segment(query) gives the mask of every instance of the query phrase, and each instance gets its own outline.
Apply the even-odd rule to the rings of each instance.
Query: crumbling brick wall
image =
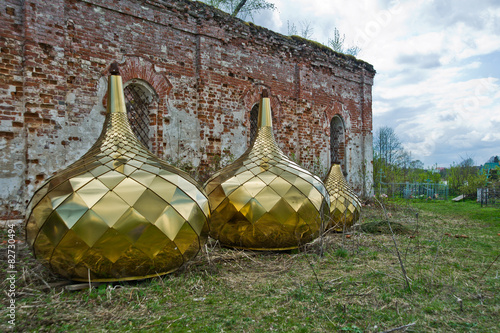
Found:
[[[114,60],[119,62],[124,82],[140,81],[154,91],[155,99],[151,109],[151,150],[162,158],[207,169],[217,156],[240,156],[249,145],[250,111],[257,102],[263,89],[269,90],[272,103],[276,138],[283,151],[305,165],[317,164],[326,171],[330,164],[330,122],[335,115],[341,117],[345,128],[344,141],[338,154],[345,167],[348,180],[358,193],[369,193],[372,175],[372,133],[371,90],[375,73],[372,66],[354,58],[336,53],[318,44],[296,37],[287,37],[242,21],[197,2],[165,0],[51,0],[5,0],[0,3],[0,148],[2,219],[21,218],[27,201],[44,180],[76,160],[87,151],[100,134],[104,118],[107,69]]]

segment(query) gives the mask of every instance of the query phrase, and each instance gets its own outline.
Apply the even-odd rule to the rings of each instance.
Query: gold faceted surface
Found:
[[[361,203],[358,197],[350,187],[344,177],[340,165],[335,163],[331,167],[327,176],[325,179],[325,184],[330,196],[330,219],[327,228],[339,232],[341,232],[349,228],[359,219],[361,208]]]
[[[109,82],[107,115],[101,136],[88,152],[74,164],[50,178],[34,195],[28,206],[26,229],[27,240],[37,258],[46,264],[56,273],[73,280],[82,281],[112,281],[141,279],[164,274],[174,271],[197,254],[208,236],[209,203],[203,189],[188,175],[160,160],[143,146],[132,132],[126,114],[121,77],[113,74]]]
[[[210,202],[211,214],[209,221],[211,236],[219,241],[223,246],[255,250],[282,250],[293,249],[312,240],[318,236],[322,228],[323,218],[328,216],[329,208],[328,193],[321,180],[286,157],[278,146],[274,138],[271,122],[269,98],[262,98],[259,114],[259,129],[252,146],[238,159],[234,163],[219,171],[206,182],[205,187]]]

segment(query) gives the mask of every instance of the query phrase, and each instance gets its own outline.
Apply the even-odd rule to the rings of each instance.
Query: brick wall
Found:
[[[335,115],[340,116],[345,123],[345,134],[343,160],[350,184],[361,194],[369,191],[372,168],[372,136],[371,89],[375,72],[370,64],[342,55],[302,39],[284,36],[240,20],[196,2],[185,0],[125,0],[121,1],[103,0],[5,0],[0,3],[0,157],[2,218],[22,218],[24,207],[35,190],[56,171],[63,169],[87,151],[100,134],[104,117],[107,70],[112,61],[118,61],[124,81],[140,80],[153,89],[156,97],[151,110],[151,146],[154,153],[165,159],[190,163],[206,168],[218,154],[240,156],[249,144],[249,114],[264,88],[269,90],[274,114],[275,133],[281,149],[307,166],[318,162],[326,170],[330,163],[330,122]]]

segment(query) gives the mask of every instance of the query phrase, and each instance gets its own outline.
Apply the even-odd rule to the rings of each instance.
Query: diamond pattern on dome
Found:
[[[289,190],[283,197],[283,199],[291,206],[294,211],[298,212],[304,203],[309,202],[309,201],[307,197],[297,188],[293,186],[289,189]]]
[[[66,199],[62,204],[57,207],[55,211],[59,214],[69,228],[71,228],[78,220],[84,214],[88,211],[89,207],[76,192],[75,192]]]
[[[70,229],[65,235],[59,243],[56,249],[65,255],[71,258],[76,262],[80,261],[83,255],[90,247],[87,243],[82,240],[75,230]]]
[[[159,228],[169,239],[173,241],[177,235],[182,226],[185,222],[185,220],[175,209],[168,205],[156,221],[155,226]]]
[[[126,178],[112,190],[112,191],[122,198],[128,205],[133,206],[139,198],[144,192],[147,188],[137,182],[131,178]]]
[[[107,188],[111,190],[118,184],[127,177],[125,175],[114,170],[112,170],[100,176],[99,179]]]
[[[32,215],[37,221],[42,219],[45,220],[52,212],[54,208],[52,202],[49,197],[46,195],[39,200],[39,204],[33,207],[32,211]],[[40,227],[43,224],[41,223],[37,225]]]
[[[233,177],[226,180],[223,183],[219,184],[222,188],[226,196],[230,194],[235,190],[241,186],[241,182],[236,178]]]
[[[96,203],[107,193],[108,189],[98,178],[94,178],[93,180],[75,192],[85,203],[88,207],[92,207]]]
[[[343,175],[340,164],[333,164],[325,180],[326,189],[327,189],[330,195],[330,220],[328,223],[327,228],[340,232],[351,227],[359,218],[361,207],[361,202],[357,196],[347,183]]]
[[[156,177],[156,175],[141,169],[139,169],[135,171],[129,176],[146,187],[149,187],[153,181]]]
[[[177,188],[174,193],[174,195],[170,203],[182,217],[186,220],[190,217],[192,211],[197,208],[196,203],[183,191],[179,188]]]
[[[69,181],[72,187],[73,191],[75,191],[87,184],[94,179],[94,177],[90,172],[86,172],[82,174],[78,174],[69,179]]]
[[[226,246],[258,250],[282,250],[295,248],[312,240],[319,235],[322,223],[322,216],[327,215],[329,210],[329,200],[327,192],[322,183],[317,181],[316,177],[293,162],[283,154],[275,141],[271,126],[261,126],[251,147],[231,165],[219,171],[206,182],[205,186],[212,212],[209,222],[210,226],[210,235]],[[271,112],[268,106],[259,112],[259,118],[265,112]],[[269,103],[265,97],[260,103]],[[298,181],[298,175],[304,178]]]
[[[165,238],[164,234],[157,226],[149,224],[143,231],[139,238],[137,240],[134,245],[145,254],[146,254],[149,259],[154,260],[162,250],[168,244],[173,244],[168,238]]]
[[[56,246],[65,234],[67,232],[68,228],[65,222],[57,212],[58,211],[54,211],[49,217],[46,222],[40,230],[40,233],[46,235],[52,244]]]
[[[291,184],[283,178],[282,177],[278,177],[272,181],[269,185],[279,196],[283,197],[289,190],[292,186],[292,184]]]
[[[149,189],[152,191],[164,200],[168,202],[170,202],[172,199],[177,188],[177,186],[169,182],[162,178],[157,176],[153,181],[150,186]]]
[[[124,252],[132,246],[131,242],[118,231],[112,228],[110,228],[105,232],[93,246],[92,249],[97,252],[101,254],[106,258],[113,263],[117,261],[123,254]]]
[[[152,224],[135,209],[130,206],[125,213],[113,224],[113,228],[126,238],[130,242],[133,244],[139,239],[146,228]]]
[[[231,202],[234,207],[239,211],[242,208],[251,200],[253,196],[247,191],[245,187],[241,186],[240,186],[228,196],[228,198]]]
[[[261,204],[257,199],[252,198],[240,211],[241,214],[252,224],[259,220],[262,216],[268,212],[268,210],[263,206]]]
[[[195,256],[207,239],[209,210],[208,200],[202,188],[181,171],[156,158],[137,140],[132,132],[122,104],[121,112],[109,109],[101,135],[91,149],[79,160],[47,181],[34,195],[28,206],[26,228],[26,238],[38,260],[47,265],[56,273],[71,279],[81,281],[95,281],[112,281],[141,279],[170,273]],[[111,75],[109,88],[118,86],[121,90],[121,78]],[[114,103],[108,102],[108,107]]]
[[[80,239],[86,243],[89,247],[93,246],[98,239],[110,228],[103,219],[97,214],[92,210],[88,210],[82,217],[79,221],[74,224],[71,229],[79,235]]]
[[[174,242],[177,247],[183,256],[192,256],[188,253],[194,250],[193,249],[200,246],[198,238],[193,238],[192,235],[194,231],[188,223],[184,223],[181,228],[178,232],[176,238],[175,236]]]
[[[245,183],[245,187],[248,192],[254,197],[264,188],[266,187],[266,183],[264,183],[261,179],[257,177],[253,177]]]
[[[199,236],[202,236],[204,233],[204,229],[208,230],[208,225],[204,223],[200,223],[200,219],[202,219],[202,215],[204,215],[203,210],[196,206],[192,208],[191,213],[187,220],[188,223]]]
[[[309,200],[316,208],[316,209],[320,210],[322,203],[323,205],[323,199],[322,201],[323,196],[318,190],[317,188],[313,187],[312,187],[307,195],[307,196]]]
[[[268,171],[266,171],[257,175],[257,177],[261,179],[266,185],[268,185],[274,180],[278,177],[277,175],[272,173]]]
[[[169,205],[168,203],[152,191],[150,189],[146,189],[141,196],[134,205],[134,208],[143,216],[153,224],[159,217],[166,206]]]
[[[269,212],[281,198],[281,196],[269,186],[265,186],[256,196],[255,194],[255,198],[266,211]]]
[[[47,197],[50,201],[53,209],[56,209],[64,200],[70,196],[73,192],[71,185],[68,181],[66,181],[47,194]]]
[[[110,168],[104,165],[101,165],[96,168],[92,169],[89,171],[93,176],[97,178],[98,177],[103,174],[109,171],[110,169]]]
[[[217,225],[223,224],[233,219],[233,218],[238,212],[235,207],[228,198],[224,198],[224,199],[212,212],[210,221],[214,223],[210,224],[211,228],[211,232],[217,232],[217,229],[213,228],[212,230],[212,226]]]
[[[133,173],[133,172],[137,170],[137,168],[131,165],[127,164],[123,164],[119,166],[114,169],[119,172],[124,174],[124,175],[128,176]]]
[[[115,223],[127,210],[130,206],[123,200],[117,195],[113,192],[109,191],[103,196],[101,200],[92,207],[92,209],[96,214],[100,216],[105,223],[111,228]]]

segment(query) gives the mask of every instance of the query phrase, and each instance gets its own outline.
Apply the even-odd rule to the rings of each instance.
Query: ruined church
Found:
[[[333,161],[340,162],[349,184],[360,195],[370,194],[372,182],[372,88],[375,71],[371,65],[351,56],[337,53],[317,43],[295,36],[286,36],[238,19],[198,2],[186,0],[5,0],[0,3],[0,179],[1,220],[23,219],[27,201],[45,180],[82,156],[98,138],[104,121],[108,70],[111,63],[118,61],[123,79],[129,118],[139,139],[158,157],[209,175],[213,168],[241,155],[248,148],[255,133],[258,104],[262,91],[267,90],[271,99],[275,137],[281,149],[299,163],[323,176]]]

